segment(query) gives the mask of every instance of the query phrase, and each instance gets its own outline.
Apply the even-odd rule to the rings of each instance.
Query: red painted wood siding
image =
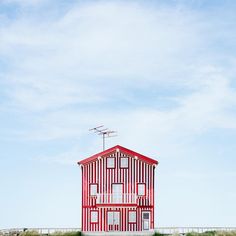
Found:
[[[115,230],[126,231],[138,231],[142,230],[142,221],[141,212],[144,210],[150,211],[150,228],[154,229],[154,175],[154,165],[151,165],[140,160],[130,156],[125,153],[115,151],[104,157],[99,158],[85,165],[82,165],[82,184],[83,182],[82,191],[83,196],[82,199],[82,231],[109,231],[107,221],[107,211],[112,210],[116,210],[120,212],[120,226]],[[112,183],[123,183],[123,194],[137,194],[137,183],[146,183],[146,196],[137,196],[137,205],[120,204],[112,205],[107,205],[97,204],[96,197],[90,197],[89,195],[91,182],[98,184],[98,194],[112,194]],[[136,214],[137,220],[136,224],[132,223],[133,224],[128,223],[128,210],[137,210]],[[106,157],[115,157],[115,169],[106,169]],[[90,223],[90,210],[98,210],[98,224]],[[129,168],[126,169],[120,168],[120,157],[129,157]]]

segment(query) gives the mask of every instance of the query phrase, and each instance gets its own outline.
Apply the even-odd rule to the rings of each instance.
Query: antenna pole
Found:
[[[103,152],[105,149],[105,134],[103,132]]]
[[[117,136],[116,131],[109,130],[108,128],[104,128],[104,126],[102,125],[88,130],[91,131],[95,131],[93,132],[99,135],[102,135],[103,145],[103,152],[105,149],[105,144],[106,138],[109,138]]]

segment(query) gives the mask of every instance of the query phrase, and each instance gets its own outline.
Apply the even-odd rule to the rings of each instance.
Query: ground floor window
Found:
[[[91,214],[91,223],[98,223],[98,211],[92,211],[90,212]]]
[[[136,211],[134,210],[130,211],[129,212],[129,217],[128,220],[129,218],[129,223],[136,223]]]

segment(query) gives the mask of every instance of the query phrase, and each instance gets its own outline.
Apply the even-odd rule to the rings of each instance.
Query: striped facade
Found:
[[[154,229],[154,172],[157,161],[120,146],[116,146],[79,162],[81,166],[82,172],[82,231],[138,231]],[[108,168],[108,159],[112,157],[113,168]],[[126,168],[122,168],[121,161],[126,157]],[[140,195],[138,187],[140,183],[143,191],[144,188],[144,193]],[[91,194],[91,184],[96,190],[96,194]],[[133,218],[131,220],[131,214]]]

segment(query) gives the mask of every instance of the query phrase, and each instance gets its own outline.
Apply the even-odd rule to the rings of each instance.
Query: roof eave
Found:
[[[149,157],[145,156],[141,154],[126,148],[119,145],[117,145],[113,147],[101,152],[91,156],[83,160],[77,162],[78,166],[79,165],[85,164],[91,162],[95,160],[100,156],[103,156],[116,150],[117,149],[123,150],[123,151],[128,153],[134,156],[136,156],[140,158],[140,159],[149,163],[152,164],[158,165],[158,161],[155,160]]]

